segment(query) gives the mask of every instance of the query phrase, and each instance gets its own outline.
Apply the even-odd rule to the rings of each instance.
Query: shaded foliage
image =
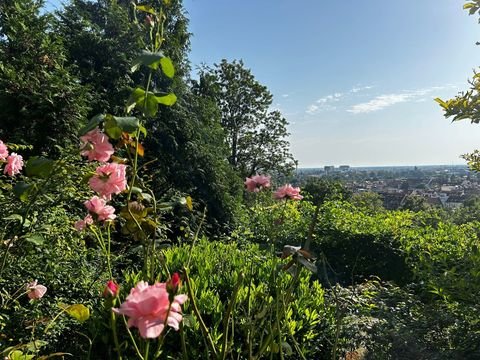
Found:
[[[7,0],[0,3],[0,108],[2,108],[2,116],[0,120],[0,137],[5,141],[33,145],[33,153],[45,152],[58,155],[55,145],[65,146],[76,142],[76,133],[87,111],[87,90],[80,85],[76,76],[72,74],[72,68],[66,60],[65,39],[52,30],[52,15],[40,13],[44,1],[32,0]]]

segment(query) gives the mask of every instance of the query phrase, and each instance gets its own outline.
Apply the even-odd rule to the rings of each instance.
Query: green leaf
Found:
[[[26,344],[26,349],[30,352],[36,352],[38,351],[40,347],[44,347],[44,346],[48,345],[48,342],[41,340],[36,340]]]
[[[121,137],[122,133],[122,129],[118,126],[114,116],[110,115],[106,115],[106,120],[104,125],[104,129],[106,133],[110,138],[114,139],[118,139]]]
[[[145,91],[141,88],[136,88],[131,94],[129,99],[127,103],[127,112],[131,111],[135,106],[145,115],[151,117],[155,116],[158,111],[158,103],[156,98],[154,94],[149,91],[148,96]],[[147,101],[145,101],[145,97],[147,97]]]
[[[153,7],[147,4],[140,4],[135,6],[138,11],[142,11],[151,14],[156,15],[156,13]]]
[[[134,89],[130,95],[129,99],[128,99],[126,107],[127,113],[130,113],[135,107],[139,101],[141,99],[145,97],[145,90],[139,87],[138,87]]]
[[[23,202],[27,202],[30,192],[34,187],[34,185],[21,181],[23,182],[18,182],[13,189],[13,192],[15,196]]]
[[[147,137],[147,130],[143,125],[139,124],[139,128],[140,132],[145,136],[143,137]]]
[[[21,215],[17,214],[13,214],[8,216],[4,218],[3,219],[3,220],[7,220],[18,221],[20,224],[23,220],[23,217]]]
[[[146,116],[152,117],[156,115],[158,111],[158,103],[156,97],[152,94],[148,94],[145,109],[143,106],[143,102],[140,107],[143,111]]]
[[[293,353],[293,351],[291,347],[288,343],[289,342],[283,342],[282,341],[281,346],[283,350],[286,354],[286,355],[291,356]]]
[[[79,134],[79,136],[83,136],[84,135],[88,132],[94,129],[99,126],[99,125],[104,119],[105,115],[101,114],[98,114],[93,117],[90,120],[87,125],[80,129]]]
[[[45,241],[44,237],[40,234],[33,234],[25,236],[25,240],[37,246],[39,246],[43,245]]]
[[[36,356],[32,355],[24,355],[22,351],[18,350],[15,350],[9,354],[8,359],[13,360],[29,360],[34,358]]]
[[[174,105],[177,99],[176,95],[172,93],[169,94],[164,96],[157,96],[155,97],[157,102],[160,104],[162,104],[168,106]]]
[[[160,59],[160,64],[163,72],[167,77],[172,78],[174,77],[175,71],[173,64],[170,58],[166,57],[164,57]]]
[[[118,139],[122,136],[122,132],[133,133],[139,128],[139,120],[135,117],[116,117],[111,115],[107,115],[104,128],[109,137],[113,139]]]
[[[68,314],[80,322],[83,322],[89,319],[90,315],[90,311],[89,308],[82,304],[78,304],[68,305],[61,303],[57,305]]]
[[[129,133],[133,133],[134,132],[138,129],[140,125],[139,120],[135,117],[114,117],[118,127],[122,129],[122,131]]]
[[[160,65],[161,58],[163,57],[163,53],[161,52],[153,52],[145,50],[143,50],[141,54],[134,60],[131,70],[133,72],[137,71],[140,67],[140,65],[144,65],[149,67],[154,70],[157,70],[159,65]]]
[[[54,161],[43,157],[32,157],[27,161],[26,166],[26,172],[27,176],[31,177],[46,178],[51,175],[54,165]]]

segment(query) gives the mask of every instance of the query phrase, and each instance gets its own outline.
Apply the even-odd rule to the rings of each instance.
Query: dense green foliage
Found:
[[[35,154],[42,152],[55,153],[55,145],[66,146],[76,142],[76,133],[84,121],[87,110],[87,89],[80,85],[71,65],[67,61],[67,54],[64,47],[66,39],[53,31],[53,17],[49,14],[39,14],[44,2],[40,0],[9,0],[0,2],[0,107],[2,111],[0,122],[0,136],[4,141],[32,145]]]
[[[10,360],[69,356],[80,359],[136,358],[205,359],[474,359],[480,358],[480,324],[478,320],[480,288],[480,207],[478,198],[467,202],[464,208],[449,212],[431,207],[412,195],[398,212],[384,209],[380,198],[372,193],[351,194],[339,181],[316,179],[301,184],[303,198],[273,193],[281,174],[287,175],[293,163],[289,152],[285,120],[280,113],[269,109],[273,97],[242,63],[225,61],[201,72],[198,82],[189,78],[187,19],[180,0],[154,0],[135,5],[128,1],[74,0],[56,14],[40,14],[41,0],[7,0],[0,3],[0,106],[5,110],[0,125],[0,139],[6,143],[9,153],[17,152],[25,156],[23,170],[10,174],[12,159],[0,154],[0,238],[0,355]],[[145,287],[164,290],[165,314],[175,312],[180,321],[166,316],[161,331],[154,336],[146,331],[159,325],[146,315],[125,326],[135,315],[114,313]],[[449,115],[477,119],[476,88],[451,102],[442,104]],[[275,175],[252,192],[242,191],[243,177],[260,173]],[[105,165],[124,173],[107,196],[97,182],[110,181],[115,171],[99,173]],[[79,155],[89,156],[103,146],[108,148],[110,162],[87,162]],[[95,200],[110,204],[101,210],[116,211],[115,217],[91,209]],[[47,292],[36,296],[34,280],[46,287]],[[476,0],[465,7],[475,14],[480,7]],[[84,138],[93,137],[91,130],[102,138],[103,144]],[[77,145],[79,135],[84,137],[81,150]],[[185,293],[184,304],[174,297]],[[150,299],[142,305],[150,309]]]
[[[229,163],[245,178],[260,173],[273,173],[288,174],[293,168],[293,158],[289,151],[288,133],[286,128],[288,123],[279,111],[269,111],[272,104],[272,95],[265,86],[260,84],[254,77],[250,70],[246,69],[242,61],[227,62],[224,58],[220,63],[215,65],[213,69],[205,68],[200,72],[199,91],[205,95],[214,99],[221,111],[221,122],[226,134],[226,139],[230,153],[228,159]]]

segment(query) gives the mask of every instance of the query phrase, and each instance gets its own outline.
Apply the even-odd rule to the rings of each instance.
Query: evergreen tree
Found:
[[[189,47],[188,21],[180,0],[173,0],[166,3],[153,0],[141,3],[159,9],[161,4],[165,15],[163,53],[172,59],[175,67],[175,76],[171,80],[158,71],[153,74],[151,91],[158,92],[167,89],[177,96],[176,105],[169,107],[159,107],[157,114],[147,121],[148,136],[146,140],[144,163],[149,163],[148,167],[158,197],[170,191],[178,191],[190,194],[197,203],[207,207],[208,220],[212,228],[221,231],[232,221],[241,190],[241,182],[225,161],[224,133],[219,121],[219,112],[214,102],[203,97],[193,88],[188,77],[190,66],[187,58]],[[118,115],[124,114],[126,99],[134,84],[144,83],[148,73],[147,68],[131,73],[132,63],[149,41],[142,37],[146,27],[151,26],[149,14],[135,12],[131,2],[122,0],[117,2],[102,0],[93,1],[73,0],[72,4],[59,14],[59,30],[68,41],[69,59],[75,66],[83,85],[91,89],[93,98],[91,116],[106,112]]]
[[[30,144],[34,146],[34,152],[56,153],[54,145],[65,146],[76,141],[76,133],[86,113],[86,94],[84,89],[70,72],[71,68],[65,64],[65,52],[63,39],[52,31],[52,16],[48,14],[39,15],[44,3],[40,0],[5,0],[0,2],[0,106],[2,113],[0,120],[0,138],[7,142]]]

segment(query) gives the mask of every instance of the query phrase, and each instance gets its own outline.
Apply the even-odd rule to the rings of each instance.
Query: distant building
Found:
[[[350,170],[350,166],[348,165],[340,165],[339,168],[340,171],[348,171]]]
[[[463,204],[466,199],[464,196],[454,195],[453,196],[449,196],[445,205],[447,208],[454,209],[458,208],[463,206]]]
[[[331,172],[333,172],[335,168],[334,166],[324,166],[324,170],[326,173]]]

